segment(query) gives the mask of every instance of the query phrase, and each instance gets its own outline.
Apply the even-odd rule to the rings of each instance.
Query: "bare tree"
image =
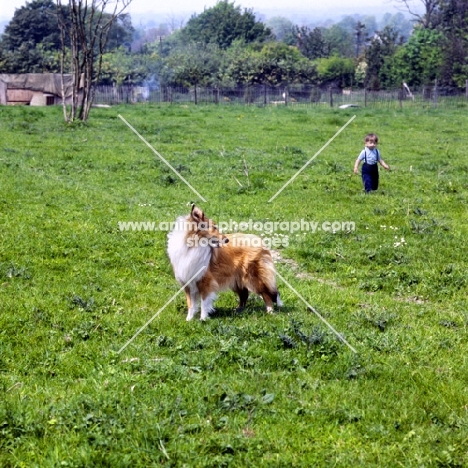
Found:
[[[89,114],[94,97],[95,87],[100,77],[102,65],[102,57],[105,50],[111,26],[133,0],[63,0],[56,0],[57,6],[58,24],[61,36],[62,48],[61,63],[62,91],[63,109],[65,121],[72,122],[77,119],[84,121],[88,119]],[[69,69],[73,79],[70,108],[68,110],[65,100],[65,87],[64,80],[65,68]],[[67,68],[65,64],[69,61]]]
[[[169,29],[170,33],[172,33],[178,30],[183,28],[185,24],[185,18],[181,16],[176,16],[174,13],[170,13],[172,14],[166,16],[166,23]]]
[[[441,0],[393,0],[397,3],[401,5],[401,9],[408,12],[415,20],[417,23],[421,24],[424,29],[432,28],[436,25],[437,19],[437,13],[440,1]]]

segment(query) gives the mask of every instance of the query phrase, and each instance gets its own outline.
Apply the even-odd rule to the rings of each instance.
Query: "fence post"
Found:
[[[215,100],[215,104],[219,104],[219,88],[217,87],[215,87],[214,94]]]
[[[434,107],[437,107],[437,98],[438,100],[437,92],[438,94],[437,85],[437,80],[436,78],[434,83],[433,98],[433,103]]]
[[[197,89],[197,85],[194,85],[194,104],[196,105],[198,104]]]
[[[468,80],[466,80],[465,85],[465,95],[468,100]]]
[[[285,87],[284,96],[285,102],[285,106],[287,106],[289,101],[289,93],[288,86]]]
[[[330,85],[329,90],[329,99],[330,107],[333,107],[333,95],[332,88]]]
[[[264,104],[266,107],[268,99],[267,98],[267,86],[268,85],[264,84]]]
[[[403,83],[400,88],[398,94],[398,98],[399,100],[400,110],[403,106],[403,98],[404,92]]]
[[[169,96],[169,101],[172,106],[173,100],[172,87],[170,87],[168,88]]]
[[[364,88],[364,107],[367,107],[367,88]]]

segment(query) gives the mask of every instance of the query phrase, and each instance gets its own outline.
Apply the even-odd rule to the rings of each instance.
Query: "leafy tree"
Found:
[[[354,63],[353,59],[335,56],[327,58],[321,58],[316,61],[317,67],[318,77],[320,84],[333,84],[342,88],[351,86],[354,81]]]
[[[112,24],[110,28],[105,50],[108,51],[116,50],[123,47],[130,51],[133,38],[133,35],[135,31],[131,21],[131,16],[128,14],[121,14],[116,17],[112,22]],[[108,22],[111,18],[111,14],[107,16]]]
[[[297,46],[301,53],[306,57],[312,60],[327,56],[328,50],[322,29],[317,27],[312,30],[306,26],[296,26],[293,31]]]
[[[304,83],[313,81],[316,76],[315,68],[311,62],[303,57],[297,48],[278,43],[269,43],[264,46],[260,52],[260,57],[263,64],[262,73],[264,77],[264,82],[273,85],[288,84],[296,82]]]
[[[267,20],[266,25],[271,31],[277,41],[283,42],[289,45],[294,45],[296,44],[294,32],[295,28],[294,24],[288,19],[280,16],[276,16]]]
[[[356,25],[358,21],[355,17],[347,15],[347,16],[343,17],[343,19],[337,23],[337,26],[343,30],[351,34],[353,34],[354,30],[356,29]]]
[[[367,40],[367,30],[365,24],[359,21],[356,23],[355,30],[355,35],[356,53],[356,57],[360,56],[361,48],[364,45]]]
[[[58,72],[60,68],[60,61],[56,52],[60,50],[60,35],[58,29],[56,6],[52,0],[35,0],[16,10],[12,19],[7,25],[0,41],[0,68],[5,73],[27,73]]]
[[[192,42],[200,42],[205,44],[212,43],[216,44],[222,49],[226,49],[236,40],[241,40],[247,43],[258,41],[261,42],[271,37],[271,31],[261,22],[257,21],[253,12],[246,9],[242,12],[240,6],[236,6],[227,0],[220,0],[214,7],[206,9],[202,14],[192,16],[185,27],[181,31],[181,39],[187,43]]]
[[[58,28],[56,9],[55,3],[51,0],[33,0],[15,11],[13,18],[6,27],[2,36],[1,45],[2,49],[9,51],[14,51],[26,43],[32,48],[39,43],[45,44],[51,49],[59,50],[61,46],[60,35]]]
[[[442,32],[444,39],[442,46],[442,54],[441,79],[443,84],[450,86],[454,86],[464,87],[468,76],[468,3],[464,0],[440,0],[440,23],[438,29]]]
[[[5,73],[23,73],[60,72],[60,56],[57,52],[62,51],[62,39],[59,27],[58,16],[60,16],[62,24],[69,28],[70,22],[69,10],[60,4],[60,8],[51,0],[33,0],[15,11],[13,18],[7,25],[1,39],[0,46],[0,65]],[[121,15],[111,25],[106,51],[117,48],[124,43],[129,47],[132,39],[133,30],[130,17],[126,15]],[[63,45],[67,50],[70,46],[70,36],[63,36]],[[69,71],[69,67],[64,63],[64,71]],[[106,13],[106,18],[110,19],[111,15]]]
[[[387,26],[372,39],[370,44],[365,53],[365,60],[367,64],[365,86],[373,90],[379,90],[382,86],[387,84],[391,81],[391,77],[388,74],[388,68],[383,65],[397,52],[398,33],[391,28]]]
[[[354,30],[349,31],[335,24],[328,28],[323,30],[323,35],[325,42],[326,52],[326,56],[338,55],[339,56],[351,58],[355,56],[355,41]]]
[[[226,76],[226,81],[232,84],[249,85],[260,84],[264,84],[264,77],[260,71],[262,68],[262,63],[259,50],[251,46],[246,47],[240,42],[235,42],[226,52],[227,59]]]
[[[442,47],[443,35],[438,31],[417,27],[409,39],[408,43],[398,49],[390,64],[391,70],[389,74],[392,78],[390,85],[400,86],[403,81],[410,86],[418,86],[433,83],[436,78],[440,78],[440,73],[442,62]]]
[[[245,48],[243,51],[232,54],[227,71],[228,76],[237,84],[267,84],[274,86],[284,84],[313,82],[316,81],[316,71],[312,62],[302,56],[298,49],[282,43],[269,43],[263,46],[261,50],[255,50],[252,48]]]
[[[131,54],[124,46],[119,49],[103,54],[102,61],[102,71],[100,84],[114,84],[117,86],[124,84],[138,84],[145,80],[148,75],[148,71],[150,68],[151,57],[146,54]]]
[[[4,73],[20,74],[23,73],[60,73],[60,52],[56,50],[52,50],[40,43],[31,48],[31,44],[24,43],[17,49],[13,51],[0,50],[0,70]]]
[[[204,86],[217,84],[221,81],[223,54],[216,44],[203,44],[191,43],[173,50],[170,55],[162,60],[159,75],[160,80],[163,84],[173,86],[191,86],[200,85]]]

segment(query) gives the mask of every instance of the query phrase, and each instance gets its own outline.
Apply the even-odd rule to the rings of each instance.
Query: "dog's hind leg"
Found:
[[[266,305],[266,309],[268,313],[273,313],[273,305],[274,303],[278,305],[278,306],[282,306],[282,303],[277,290],[271,291],[267,289],[264,290],[260,292],[260,293]]]
[[[204,299],[202,296],[201,303],[201,315],[200,319],[205,320],[209,319],[209,314],[214,310],[213,303],[216,298],[216,294],[212,292],[211,291]]]
[[[239,297],[239,301],[238,310],[241,310],[245,308],[249,295],[249,290],[246,288],[239,288],[235,287],[234,291]]]

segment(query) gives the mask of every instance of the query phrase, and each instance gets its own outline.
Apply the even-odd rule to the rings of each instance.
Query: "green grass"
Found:
[[[88,124],[65,126],[59,108],[0,107],[0,180],[0,466],[68,466],[281,467],[300,466],[451,467],[468,465],[467,363],[467,225],[468,117],[463,110],[349,110],[251,107],[137,106],[93,110]],[[345,232],[286,233],[288,246],[280,249],[279,273],[359,351],[357,355],[339,341],[282,280],[278,280],[285,308],[273,316],[264,313],[262,301],[252,298],[244,314],[235,313],[236,299],[232,293],[220,294],[213,320],[185,322],[186,304],[181,294],[125,349],[118,351],[179,290],[165,252],[166,232],[120,232],[118,221],[168,222],[189,211],[189,201],[196,201],[210,217],[218,221],[353,221],[357,229]],[[380,135],[380,152],[393,171],[381,173],[381,189],[376,193],[364,196],[360,177],[351,174],[365,134],[372,131]],[[208,200],[204,204],[117,116],[121,114]],[[356,113],[354,121],[270,204],[271,197]]]

